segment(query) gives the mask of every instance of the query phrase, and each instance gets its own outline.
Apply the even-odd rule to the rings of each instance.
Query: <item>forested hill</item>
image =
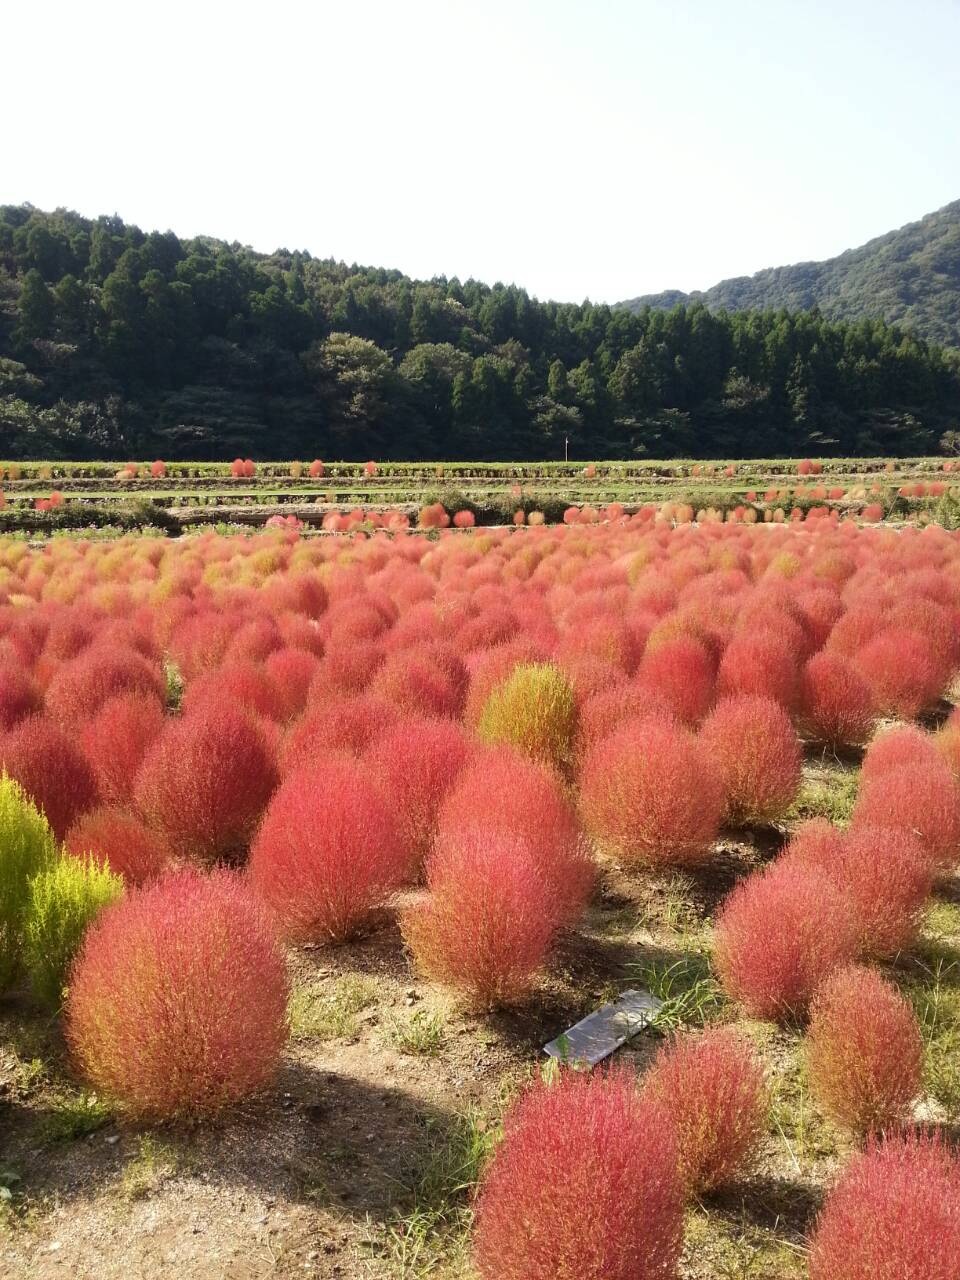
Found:
[[[89,221],[71,212],[0,206],[0,458],[215,458],[562,459],[567,437],[571,458],[916,453],[934,452],[941,433],[960,424],[960,379],[957,358],[876,320],[837,324],[816,313],[715,314],[700,304],[665,311],[537,302],[519,288],[442,278],[418,283],[396,271],[352,266],[285,250],[264,256],[236,244],[143,231],[112,216]]]
[[[960,349],[960,201],[955,201],[934,213],[824,262],[808,262],[764,270],[753,276],[728,279],[702,292],[687,294],[676,291],[638,297],[620,305],[637,312],[648,306],[660,309],[698,302],[713,310],[781,309],[806,310],[816,307],[828,318],[842,320],[880,318],[901,326],[930,341]]]

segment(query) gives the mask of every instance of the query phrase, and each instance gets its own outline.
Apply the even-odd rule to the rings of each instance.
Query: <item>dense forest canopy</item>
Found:
[[[713,312],[702,304],[632,311],[603,305],[538,302],[520,288],[441,278],[419,283],[393,270],[356,267],[283,249],[269,255],[204,237],[181,241],[174,233],[145,232],[112,216],[90,220],[62,209],[48,214],[27,206],[0,206],[0,457],[86,459],[160,456],[170,460],[234,457],[495,460],[563,458],[567,439],[571,458],[932,453],[944,431],[960,423],[959,358],[880,321],[834,322],[815,311]]]
[[[828,318],[844,321],[876,316],[903,327],[928,340],[960,349],[960,200],[922,218],[824,262],[807,262],[764,270],[755,275],[725,280],[705,291],[685,294],[676,290],[637,298],[621,304],[632,311],[701,303],[712,310],[785,309],[793,311],[817,308]]]

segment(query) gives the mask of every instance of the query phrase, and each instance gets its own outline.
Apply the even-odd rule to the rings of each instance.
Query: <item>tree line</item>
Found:
[[[28,206],[0,206],[0,456],[75,460],[136,457],[209,460],[230,456],[482,460],[597,458],[914,454],[934,452],[942,434],[960,422],[959,357],[877,320],[831,322],[815,311],[712,313],[700,304],[637,312],[605,305],[539,302],[517,287],[453,279],[413,280],[398,271],[360,267],[283,249],[267,256],[235,243],[142,231],[114,216],[89,220],[64,209],[48,214]]]

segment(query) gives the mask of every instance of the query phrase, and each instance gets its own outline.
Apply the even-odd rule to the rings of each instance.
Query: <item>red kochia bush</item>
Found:
[[[719,695],[746,694],[771,697],[789,711],[793,710],[797,699],[799,675],[796,658],[783,644],[782,637],[770,631],[747,632],[736,635],[725,650],[718,672],[717,689]]]
[[[225,870],[205,876],[189,869],[169,874],[149,887],[132,891],[107,910],[89,930],[70,976],[65,1035],[81,1072],[94,1087],[118,1099],[131,1113],[150,1118],[198,1117],[231,1104],[265,1084],[275,1072],[287,1033],[287,982],[284,959],[264,911],[239,878]]]
[[[666,700],[678,718],[689,724],[697,723],[708,710],[713,699],[715,683],[714,663],[705,646],[692,636],[680,636],[662,639],[644,652],[635,680],[641,688]]]
[[[98,803],[96,779],[86,759],[60,728],[43,716],[31,716],[21,721],[0,740],[0,768],[19,783],[29,798],[44,812],[55,835],[61,841],[74,820]]]
[[[874,720],[873,699],[870,687],[850,661],[839,654],[825,650],[814,655],[806,664],[801,673],[799,703],[799,722],[802,730],[807,736],[832,746],[859,745],[868,739]]]
[[[240,852],[247,844],[277,782],[276,766],[262,733],[245,713],[228,708],[209,706],[179,721],[171,721],[146,755],[134,784],[135,805],[148,824],[165,836],[177,854],[208,861]]]
[[[401,839],[411,855],[411,862],[414,867],[426,856],[432,845],[439,807],[471,753],[471,746],[461,726],[450,719],[410,718],[385,728],[371,743],[365,756],[371,768],[382,780],[385,789],[393,800]]]
[[[747,1042],[732,1029],[723,1028],[678,1036],[660,1050],[643,1082],[643,1093],[661,1105],[677,1128],[680,1177],[688,1193],[697,1196],[748,1172],[766,1129],[769,1100],[762,1064]]]
[[[864,781],[853,813],[852,826],[897,827],[916,834],[925,846],[935,867],[949,870],[955,864],[960,848],[960,789],[948,767],[938,762],[901,767]]]
[[[593,863],[582,847],[576,814],[560,780],[550,767],[535,761],[507,746],[482,749],[471,763],[467,763],[443,801],[437,819],[437,845],[454,844],[462,832],[480,824],[491,835],[495,832],[522,839],[560,902],[565,919],[577,918],[592,888],[595,874]]]
[[[163,709],[155,698],[134,694],[126,694],[107,700],[97,713],[80,731],[80,741],[83,751],[95,774],[100,797],[106,804],[117,805],[125,804],[131,796],[134,779],[146,752],[159,735],[165,722]]]
[[[428,977],[463,990],[478,1007],[489,1008],[513,1003],[526,993],[545,957],[564,910],[551,883],[521,837],[475,826],[439,843],[426,865],[429,894],[403,914],[403,933],[420,970]]]
[[[932,736],[912,725],[900,725],[880,733],[869,745],[864,755],[861,770],[861,784],[896,769],[916,765],[937,765],[941,763],[941,757]]]
[[[678,1177],[674,1128],[661,1109],[638,1096],[634,1079],[625,1072],[588,1074],[564,1073],[554,1086],[539,1084],[528,1090],[505,1118],[503,1139],[482,1181],[477,1206],[473,1257],[478,1274],[485,1280],[675,1280],[682,1239],[682,1194]]]
[[[919,839],[907,830],[858,825],[844,832],[834,831],[833,838],[813,839],[803,831],[820,825],[815,822],[803,824],[783,855],[820,871],[830,878],[851,904],[857,924],[860,952],[866,956],[880,958],[893,956],[913,941],[919,929],[924,905],[932,887],[933,873],[930,857]]]
[[[282,770],[285,774],[320,757],[334,753],[360,755],[378,732],[393,725],[401,719],[401,711],[392,704],[372,695],[358,695],[312,707],[292,726],[280,753]]]
[[[304,649],[291,647],[274,651],[265,659],[264,668],[273,685],[276,701],[275,713],[279,719],[288,720],[300,714],[306,705],[308,691],[319,667],[319,659],[312,653]]]
[[[722,699],[706,719],[701,730],[701,741],[721,777],[726,795],[727,814],[734,822],[766,822],[780,816],[795,799],[801,782],[801,754],[798,739],[790,720],[783,708],[770,698],[742,695]]]
[[[67,852],[80,859],[91,857],[100,864],[105,862],[129,884],[139,885],[157,877],[167,866],[172,857],[171,850],[162,837],[148,828],[133,814],[121,808],[100,807],[85,814],[68,830],[64,843]]]
[[[871,689],[875,708],[880,713],[896,716],[913,717],[939,697],[948,675],[935,653],[932,641],[919,633],[897,628],[889,628],[874,637],[856,655],[853,661]]]
[[[586,757],[581,778],[581,804],[586,826],[593,836],[623,862],[653,865],[683,865],[702,860],[717,832],[724,803],[723,784],[707,752],[687,731],[672,723],[644,719],[626,724],[594,745]]]
[[[276,913],[282,932],[291,939],[340,942],[355,934],[402,881],[409,868],[410,857],[401,840],[389,798],[378,789],[358,762],[337,757],[292,771],[274,795],[252,847],[249,872],[253,885]]]
[[[869,1143],[866,1151],[853,1157],[825,1201],[809,1248],[809,1280],[957,1280],[960,1275],[960,1165],[939,1135],[913,1135]]]
[[[161,705],[165,697],[165,683],[161,671],[132,649],[124,651],[95,644],[74,660],[63,665],[54,676],[47,689],[45,702],[48,712],[63,720],[81,721],[95,714],[106,701],[119,695],[132,694],[155,698]]]
[[[283,718],[283,700],[273,680],[263,665],[252,661],[232,659],[214,670],[204,673],[186,687],[182,703],[182,712],[188,716],[198,710],[225,705],[245,710],[257,717],[279,720]]]
[[[24,672],[13,666],[3,665],[0,669],[0,732],[4,732],[26,717],[40,711],[42,706],[42,698],[34,683]]]
[[[904,1120],[921,1087],[923,1045],[918,1022],[911,1007],[895,987],[871,968],[852,964],[835,971],[823,984],[812,1003],[806,1048],[808,1072],[814,1095],[831,1118],[858,1137],[889,1128]]]
[[[857,943],[857,931],[851,908],[830,880],[811,868],[786,862],[774,864],[742,881],[725,900],[715,924],[714,965],[726,993],[743,1004],[751,1016],[780,1021],[802,1015],[819,984],[838,966],[853,957]]]

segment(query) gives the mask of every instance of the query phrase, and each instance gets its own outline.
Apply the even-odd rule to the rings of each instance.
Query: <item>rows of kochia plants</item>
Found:
[[[255,536],[0,547],[0,981],[60,1013],[75,1073],[133,1117],[185,1121],[216,1113],[271,1082],[288,1036],[286,947],[341,944],[397,915],[412,966],[480,1011],[533,1000],[561,933],[575,928],[607,867],[635,876],[708,864],[721,833],[778,824],[798,797],[803,752],[865,753],[853,820],[843,829],[819,819],[798,825],[777,856],[738,883],[714,917],[713,967],[726,996],[750,1018],[803,1028],[809,1079],[819,1107],[860,1146],[827,1196],[809,1245],[813,1280],[940,1279],[936,1257],[960,1258],[960,1167],[935,1131],[910,1128],[921,1093],[921,1040],[915,1016],[887,975],[886,962],[913,947],[930,894],[960,857],[960,718],[942,718],[942,699],[960,669],[960,539],[938,527],[897,531],[825,519],[765,528],[735,523],[685,525],[617,515],[606,522],[457,535],[452,531],[302,540],[293,529]],[[676,1274],[685,1204],[748,1174],[768,1125],[770,1070],[734,1026],[671,1038],[639,1081],[615,1069],[535,1085],[512,1109],[476,1200],[475,1265],[481,1277],[636,1280]]]

